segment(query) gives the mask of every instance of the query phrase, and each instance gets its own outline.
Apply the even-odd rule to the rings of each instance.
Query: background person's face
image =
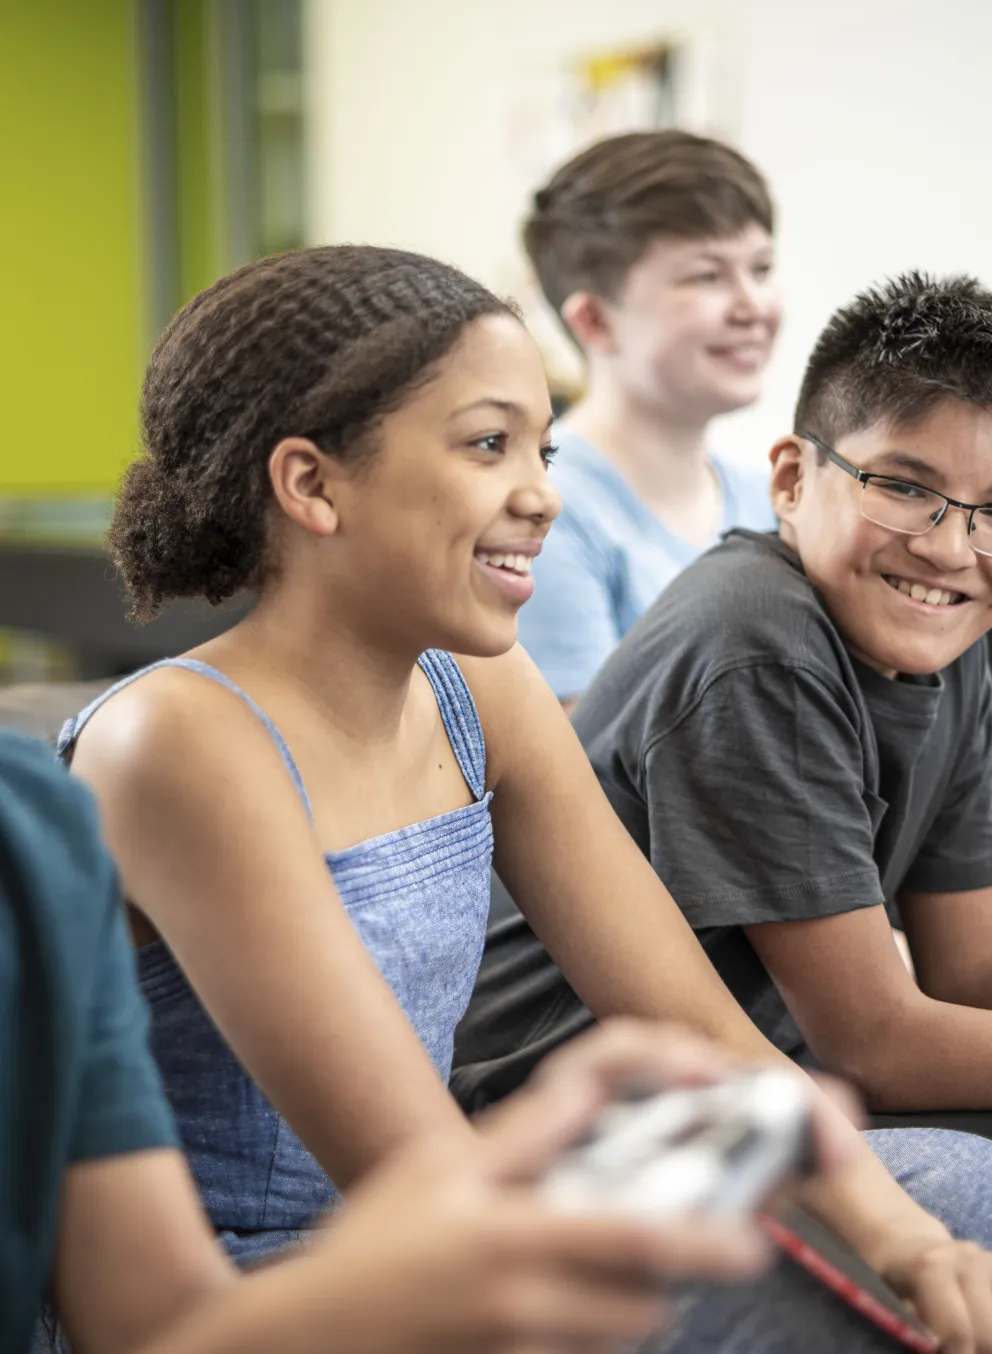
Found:
[[[737,235],[719,240],[656,240],[629,273],[619,299],[607,306],[613,341],[611,360],[616,376],[638,400],[676,417],[701,421],[745,406],[756,400],[781,320],[781,297],[773,272],[773,242],[765,229],[754,222]]]
[[[862,489],[855,479],[830,461],[819,465],[809,443],[798,457],[798,476],[791,494],[783,492],[784,463],[797,464],[788,441],[776,449],[772,499],[782,522],[782,538],[797,550],[808,576],[818,589],[851,651],[885,675],[935,673],[946,667],[992,627],[992,559],[973,553],[967,536],[968,514],[952,507],[934,528],[921,537],[901,534],[867,520],[861,513]],[[967,503],[992,503],[992,415],[955,400],[947,400],[914,428],[894,429],[878,425],[838,439],[835,450],[860,469],[912,481]],[[904,589],[915,584],[944,595],[939,603],[912,597]]]

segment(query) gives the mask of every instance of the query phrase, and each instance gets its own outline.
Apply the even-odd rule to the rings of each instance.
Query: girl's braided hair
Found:
[[[484,315],[515,313],[510,305],[448,264],[409,252],[369,246],[327,246],[270,257],[237,270],[192,299],[170,323],[153,353],[144,381],[141,415],[143,453],[123,477],[107,542],[122,575],[134,619],[151,620],[167,598],[203,596],[216,605],[244,588],[257,588],[266,576],[266,520],[273,497],[268,474],[269,455],[284,436],[308,437],[325,452],[356,461],[371,454],[375,430],[415,387],[429,379],[435,364],[454,347],[466,326]]]

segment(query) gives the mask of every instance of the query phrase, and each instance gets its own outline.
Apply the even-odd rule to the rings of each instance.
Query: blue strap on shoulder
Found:
[[[486,758],[484,736],[475,703],[461,672],[451,655],[441,650],[428,650],[419,658],[419,664],[433,688],[443,722],[457,760],[467,783],[476,800],[482,800],[486,793]]]
[[[57,755],[67,764],[71,763],[72,753],[75,742],[92,715],[112,696],[149,672],[166,667],[182,668],[197,673],[224,686],[241,699],[257,716],[272,737],[300,795],[308,815],[312,819],[309,799],[301,776],[284,739],[273,722],[249,695],[226,675],[211,665],[192,658],[168,658],[150,665],[124,678],[99,696],[79,714],[67,720],[62,729],[57,744]]]

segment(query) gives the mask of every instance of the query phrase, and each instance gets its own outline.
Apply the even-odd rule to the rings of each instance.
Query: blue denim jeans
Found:
[[[875,1154],[911,1197],[928,1212],[942,1221],[956,1238],[974,1241],[992,1251],[992,1140],[972,1134],[933,1128],[913,1129],[880,1129],[867,1132],[865,1136]]]
[[[751,1284],[731,1287],[699,1287],[684,1312],[676,1330],[654,1348],[669,1354],[893,1354],[895,1343],[849,1309],[793,1262],[784,1259],[769,1274]],[[876,1155],[915,1201],[945,1224],[956,1238],[973,1240],[992,1250],[992,1141],[979,1136],[939,1129],[870,1130],[865,1136]]]

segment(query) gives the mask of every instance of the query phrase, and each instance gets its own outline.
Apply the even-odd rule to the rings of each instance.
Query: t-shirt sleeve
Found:
[[[580,695],[621,638],[610,590],[608,553],[566,508],[553,526],[533,567],[535,591],[519,615],[519,638],[560,700]]]
[[[874,826],[883,807],[865,787],[863,756],[856,711],[845,692],[804,668],[760,663],[735,669],[713,680],[685,713],[650,738],[640,770],[647,809],[650,859],[694,928],[814,918],[881,904],[885,901],[872,853]]]
[[[983,662],[977,717],[962,737],[963,751],[939,810],[901,886],[904,892],[942,893],[971,891],[992,886],[992,677]]]
[[[70,1145],[70,1160],[82,1160],[165,1146],[178,1146],[178,1138],[158,1072],[147,1044],[148,1015],[137,984],[132,949],[126,933],[123,911],[117,898],[113,871],[109,869],[103,887],[110,889],[97,978],[94,987],[85,1064],[81,1080],[79,1108]]]
[[[61,767],[43,744],[11,733],[0,736],[0,840],[4,847],[0,902],[18,925],[17,967],[23,974],[20,1021],[32,1033],[31,1056],[41,1059],[37,1074],[52,1092],[48,1104],[57,1121],[48,1125],[70,1161],[178,1144],[173,1122],[146,1038],[147,1016],[136,978],[114,865],[102,842],[93,795]]]

